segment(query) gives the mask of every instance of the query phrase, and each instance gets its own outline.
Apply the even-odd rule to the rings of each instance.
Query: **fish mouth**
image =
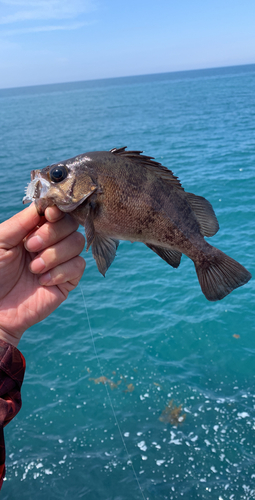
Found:
[[[31,181],[28,185],[25,190],[25,195],[23,198],[23,204],[29,203],[34,201],[36,206],[37,211],[39,215],[44,215],[45,210],[48,206],[52,206],[54,204],[51,200],[47,199],[47,194],[50,187],[50,182],[40,176],[40,171],[34,169],[31,173]]]
[[[23,198],[23,204],[25,204],[39,199],[45,197],[50,187],[50,182],[40,176],[39,172],[35,170],[34,169],[31,173],[31,181],[28,185],[25,190],[25,195]]]

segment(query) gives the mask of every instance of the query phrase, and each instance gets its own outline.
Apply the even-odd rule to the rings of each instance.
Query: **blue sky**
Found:
[[[0,88],[123,76],[255,63],[255,0],[78,0],[0,0]]]

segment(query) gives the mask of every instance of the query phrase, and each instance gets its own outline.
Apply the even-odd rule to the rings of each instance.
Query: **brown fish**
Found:
[[[23,203],[34,200],[39,213],[43,214],[46,207],[56,205],[64,212],[68,212],[85,227],[87,250],[92,246],[92,252],[97,264],[98,270],[104,275],[113,261],[120,240],[126,240],[142,242],[175,269],[179,266],[182,253],[188,256],[194,263],[201,288],[207,299],[211,301],[220,300],[236,288],[248,282],[252,275],[242,265],[205,241],[204,236],[212,236],[218,231],[219,226],[211,204],[204,198],[184,191],[179,180],[172,172],[150,157],[142,155],[140,151],[126,151],[126,147],[109,151],[93,152],[86,153],[56,164],[31,172],[31,181],[27,188]]]

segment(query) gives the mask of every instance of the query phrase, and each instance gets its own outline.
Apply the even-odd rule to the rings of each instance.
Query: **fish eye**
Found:
[[[68,174],[68,172],[65,166],[55,166],[49,171],[50,178],[52,181],[57,183],[60,182],[66,178]]]

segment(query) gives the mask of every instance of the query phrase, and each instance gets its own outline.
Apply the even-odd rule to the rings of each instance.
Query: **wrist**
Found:
[[[5,330],[1,328],[0,329],[0,339],[14,346],[15,347],[17,347],[19,343],[20,339],[21,338],[18,338],[13,335]]]

